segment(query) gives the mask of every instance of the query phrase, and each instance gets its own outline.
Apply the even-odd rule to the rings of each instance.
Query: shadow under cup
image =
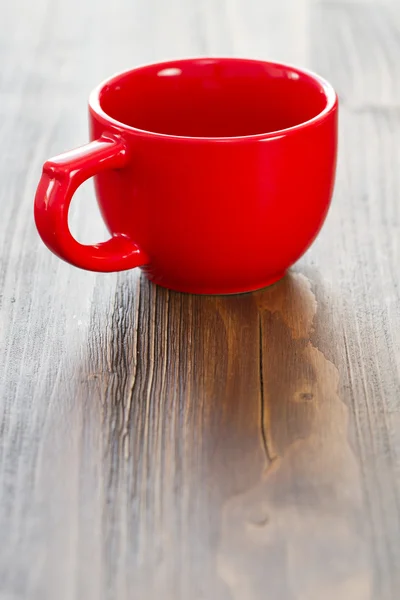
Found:
[[[151,65],[137,69],[119,77],[103,88],[100,94],[100,106],[106,114],[117,121],[140,130],[168,135],[187,137],[237,137],[263,134],[293,127],[316,117],[326,107],[326,95],[319,82],[307,74],[290,67],[244,60],[220,62],[208,59],[194,61],[179,61],[176,66]]]

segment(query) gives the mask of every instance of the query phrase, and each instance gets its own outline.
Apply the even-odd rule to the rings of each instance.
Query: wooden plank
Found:
[[[396,600],[400,586],[397,564],[400,554],[400,419],[399,226],[400,8],[396,0],[268,2],[171,0],[167,8],[161,0],[60,2],[18,0],[9,6],[0,23],[0,133],[4,150],[0,173],[0,373],[0,598],[54,600],[152,598],[314,600],[340,597],[344,600]],[[97,275],[76,270],[51,256],[38,240],[32,221],[32,199],[44,158],[87,140],[85,100],[92,86],[110,73],[142,62],[194,54],[248,55],[305,64],[333,81],[342,99],[340,157],[335,200],[325,228],[310,252],[282,282],[256,294],[227,297],[200,297],[177,294],[153,287],[137,273]],[[89,184],[84,186],[73,203],[72,228],[81,241],[95,241],[105,236]]]

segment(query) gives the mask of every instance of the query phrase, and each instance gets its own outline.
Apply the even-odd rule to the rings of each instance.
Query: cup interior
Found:
[[[104,84],[99,93],[100,108],[111,118],[127,126],[144,131],[173,136],[207,138],[251,136],[286,130],[313,119],[326,109],[329,100],[325,82],[301,70],[277,64],[258,61],[234,59],[195,59],[145,66],[119,75]]]

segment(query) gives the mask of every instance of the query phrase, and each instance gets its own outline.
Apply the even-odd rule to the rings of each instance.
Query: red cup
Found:
[[[175,61],[141,67],[118,75],[104,82],[91,93],[89,104],[90,143],[45,162],[35,201],[35,222],[44,242],[59,258],[86,270],[109,272],[141,267],[149,279],[164,287],[192,293],[233,293],[251,291],[275,282],[310,246],[324,222],[331,200],[336,170],[338,101],[332,86],[315,74],[286,65],[231,58],[201,58]],[[68,227],[68,210],[74,192],[88,177],[93,177],[100,210],[112,237],[108,241],[94,245],[82,245],[73,238]]]

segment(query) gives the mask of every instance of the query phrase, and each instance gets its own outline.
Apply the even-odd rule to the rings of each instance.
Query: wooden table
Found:
[[[167,0],[14,0],[3,7],[0,26],[0,209],[0,374],[0,600],[159,600],[396,600],[400,594],[400,124],[400,0]],[[186,296],[153,287],[136,272],[101,275],[76,270],[51,255],[38,239],[32,217],[33,197],[44,159],[87,141],[85,102],[90,89],[107,75],[140,63],[190,55],[208,54],[269,58],[308,66],[332,81],[341,97],[340,161],[334,202],[326,226],[314,246],[281,283],[252,295],[225,297]],[[79,192],[73,206],[72,227],[79,239],[90,242],[105,238],[90,183]]]

